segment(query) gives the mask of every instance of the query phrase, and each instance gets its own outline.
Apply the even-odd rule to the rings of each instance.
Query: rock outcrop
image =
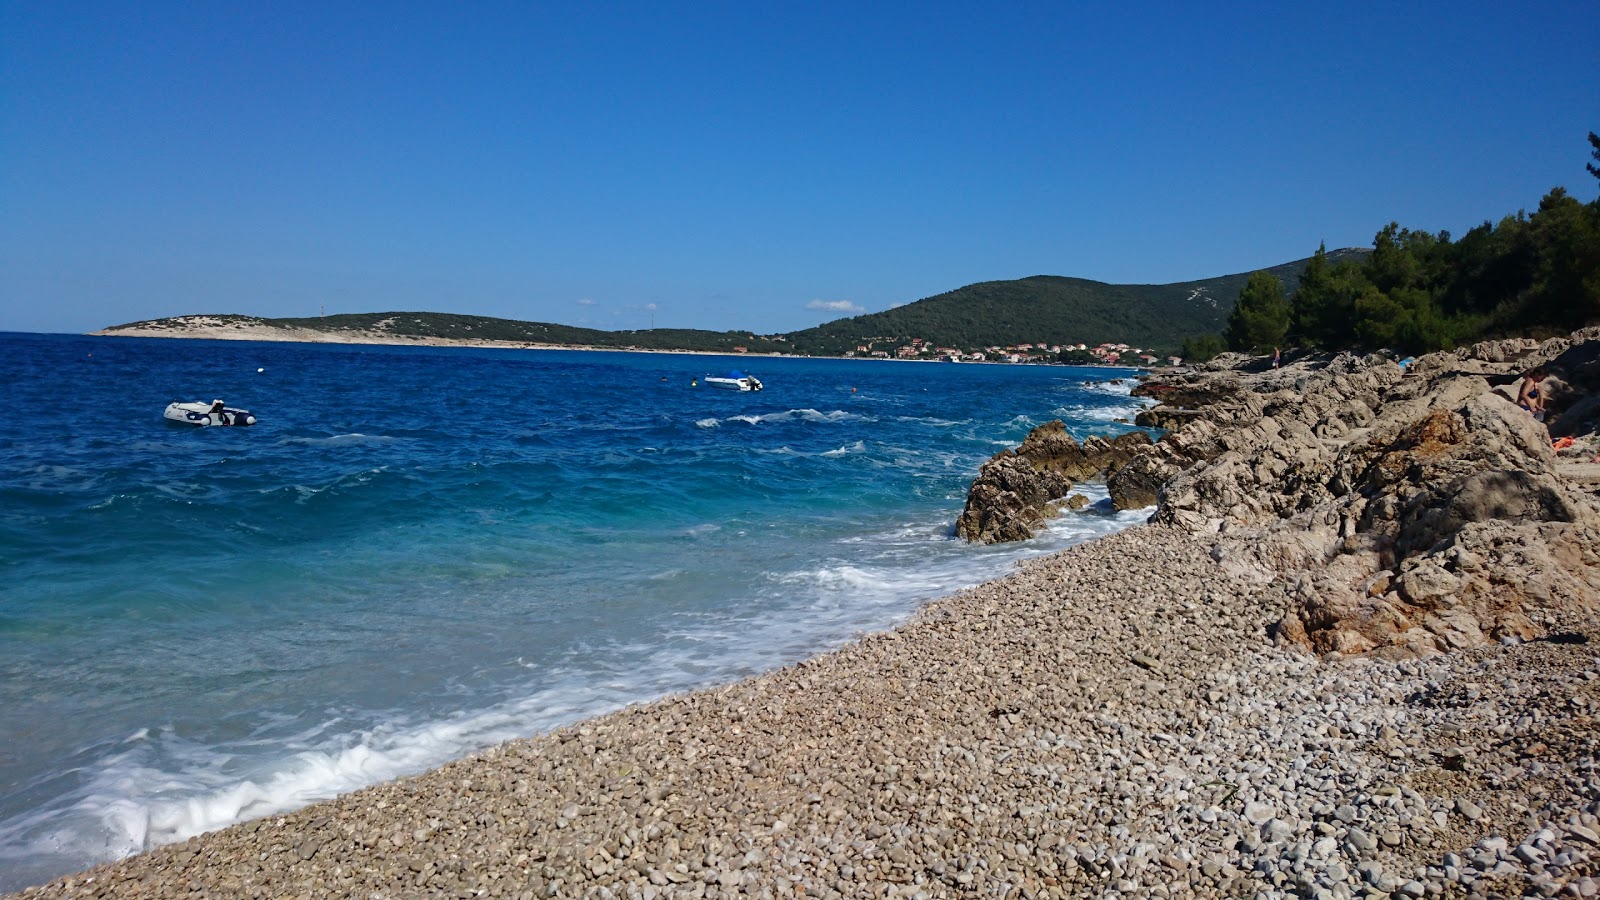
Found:
[[[1600,328],[1545,342],[1503,341],[1422,357],[1405,370],[1386,357],[1342,355],[1253,374],[1215,367],[1181,375],[1169,389],[1147,384],[1144,395],[1177,398],[1188,422],[1118,468],[1109,481],[1111,499],[1120,509],[1156,504],[1152,521],[1219,536],[1214,556],[1224,569],[1272,584],[1289,598],[1289,611],[1273,629],[1277,640],[1318,652],[1416,655],[1551,634],[1568,618],[1592,614],[1600,605],[1600,506],[1594,495],[1565,476],[1550,435],[1592,436],[1600,416]],[[1549,430],[1514,404],[1504,388],[1534,364],[1548,367]]]
[[[1143,431],[1130,432],[1111,440],[1091,435],[1081,444],[1073,438],[1059,419],[1034,428],[1019,448],[1000,452],[985,463],[969,492],[965,507],[955,526],[958,535],[969,542],[994,543],[1026,539],[1036,533],[1057,510],[1057,502],[1066,498],[1075,483],[1116,471],[1152,442]]]

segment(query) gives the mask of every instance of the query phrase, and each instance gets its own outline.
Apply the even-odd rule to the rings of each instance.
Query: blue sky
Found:
[[[604,328],[684,327],[782,332],[905,303],[974,282],[1050,273],[1126,283],[1166,283],[1245,271],[1307,256],[1318,247],[1366,246],[1385,223],[1456,232],[1536,204],[1555,185],[1593,199],[1586,133],[1600,130],[1600,2],[1297,5],[842,3],[51,3],[0,1],[0,330],[75,332],[170,314],[232,312],[270,317],[395,310],[451,311]]]

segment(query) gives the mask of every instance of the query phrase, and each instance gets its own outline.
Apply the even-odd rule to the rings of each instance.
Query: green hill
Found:
[[[919,337],[938,345],[968,350],[1022,343],[1047,344],[1123,342],[1134,346],[1173,351],[1189,336],[1220,333],[1251,272],[1200,280],[1162,285],[1119,285],[1062,276],[1035,276],[1021,279],[977,283],[882,312],[843,319],[787,335],[796,353],[836,356],[863,344],[895,345]],[[1304,259],[1266,269],[1284,282],[1286,292],[1293,290],[1309,259]],[[1348,249],[1328,253],[1330,262],[1363,256],[1368,250]]]
[[[435,338],[567,346],[586,346],[613,349],[685,350],[730,353],[741,347],[750,352],[787,353],[793,349],[783,341],[742,331],[717,332],[688,329],[655,329],[632,331],[607,331],[562,325],[461,314],[394,311],[291,318],[263,318],[230,314],[175,317],[129,323],[104,329],[101,333],[113,335],[125,331],[189,333],[188,336],[209,337],[214,329],[226,330],[227,326],[301,329],[333,335],[352,334],[395,338],[395,344],[410,338]]]
[[[609,331],[552,324],[467,315],[436,313],[390,312],[386,313],[346,314],[321,317],[270,319],[268,323],[327,331],[343,330],[384,332],[395,335],[620,348],[733,352],[733,347],[744,347],[751,352],[788,352],[788,346],[765,337],[738,331],[717,332],[691,329],[661,329]]]
[[[681,329],[611,331],[471,315],[422,312],[390,312],[270,319],[235,315],[185,316],[113,326],[102,333],[126,330],[185,331],[195,319],[208,319],[216,326],[258,326],[303,329],[331,334],[352,333],[409,338],[441,338],[632,349],[770,353],[837,356],[869,343],[886,350],[915,338],[967,351],[1022,343],[1051,344],[1120,342],[1157,351],[1175,351],[1187,336],[1220,333],[1250,272],[1165,285],[1117,285],[1077,278],[1046,276],[977,283],[883,312],[842,319],[783,336]],[[1308,259],[1268,268],[1292,291]],[[1355,249],[1329,252],[1330,261],[1361,256],[1369,251]]]

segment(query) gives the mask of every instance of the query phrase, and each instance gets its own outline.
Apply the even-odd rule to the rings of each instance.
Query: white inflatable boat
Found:
[[[249,411],[225,406],[222,400],[216,400],[209,404],[202,402],[173,402],[165,409],[164,416],[169,421],[198,426],[247,426],[255,424],[256,419]]]
[[[717,376],[707,375],[702,380],[707,386],[738,391],[760,391],[763,387],[762,383],[753,376],[746,375],[738,371],[733,371],[724,376]]]

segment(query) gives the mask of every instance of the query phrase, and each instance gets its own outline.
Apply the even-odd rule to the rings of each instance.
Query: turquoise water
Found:
[[[583,352],[338,346],[0,334],[0,889],[16,889],[87,865],[434,766],[486,746],[639,701],[772,669],[902,621],[923,602],[1004,573],[1014,563],[1144,519],[1100,504],[1058,520],[1048,534],[1022,545],[982,548],[953,539],[950,528],[980,463],[1043,421],[1063,417],[1075,435],[1121,433],[1137,405],[1107,369]],[[167,402],[218,399],[256,414],[254,428],[195,428],[162,420]],[[761,378],[762,393],[691,388],[691,380],[735,367]]]

